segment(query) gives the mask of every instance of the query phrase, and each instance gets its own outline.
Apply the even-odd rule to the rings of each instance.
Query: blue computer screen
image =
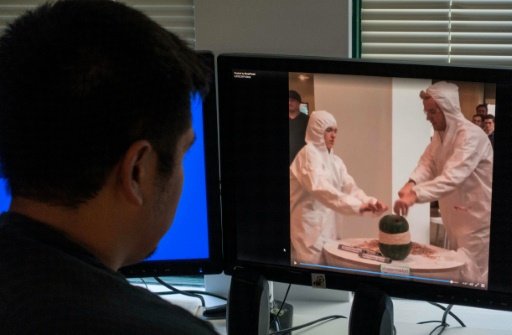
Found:
[[[182,194],[174,220],[173,224],[168,232],[161,241],[156,251],[148,260],[161,260],[200,259],[209,257],[206,191],[205,160],[203,118],[203,107],[202,100],[199,95],[195,95],[192,99],[191,107],[192,107],[193,128],[195,133],[196,139],[192,147],[186,154],[184,158],[184,182]]]
[[[6,183],[5,179],[0,178],[0,212],[3,212],[7,210],[9,206],[10,202],[10,197],[6,188]]]

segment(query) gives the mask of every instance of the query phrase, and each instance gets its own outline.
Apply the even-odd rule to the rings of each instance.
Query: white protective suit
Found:
[[[347,169],[341,158],[335,155],[332,149],[329,153],[325,143],[324,132],[329,127],[338,127],[335,118],[329,113],[325,111],[316,111],[311,114],[306,131],[306,144],[299,152],[290,166],[290,198],[292,257],[292,262],[315,264],[325,263],[323,255],[323,247],[326,242],[337,239],[336,232],[336,212],[344,214],[358,214],[362,203],[376,203],[376,199],[368,196],[356,184],[353,178],[348,174]]]
[[[461,111],[457,85],[445,82],[438,82],[429,87],[426,91],[434,100],[438,106],[443,111],[446,121],[446,130],[442,132],[435,131],[432,141],[427,147],[410,177],[416,184],[413,188],[417,196],[417,202],[423,203],[438,200],[442,219],[446,230],[450,249],[456,250],[461,257],[466,260],[466,266],[461,270],[462,281],[483,283],[487,283],[488,265],[493,157],[493,149],[487,135],[478,127],[464,117]]]

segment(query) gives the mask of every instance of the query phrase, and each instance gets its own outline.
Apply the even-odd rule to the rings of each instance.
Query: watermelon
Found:
[[[408,256],[411,250],[412,246],[409,229],[409,225],[406,219],[402,216],[390,214],[382,217],[379,222],[379,249],[383,255],[392,259],[393,260],[403,260]]]

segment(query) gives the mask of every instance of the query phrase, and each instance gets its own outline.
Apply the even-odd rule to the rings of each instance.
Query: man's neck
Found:
[[[101,211],[92,212],[87,208],[82,205],[77,208],[71,208],[49,204],[25,198],[13,197],[9,210],[26,216],[32,219],[43,223],[65,234],[71,240],[80,245],[94,255],[106,266],[115,271],[121,266],[118,255],[114,249],[108,235],[103,230],[109,230],[106,224],[102,226],[101,217],[106,213],[98,213]]]

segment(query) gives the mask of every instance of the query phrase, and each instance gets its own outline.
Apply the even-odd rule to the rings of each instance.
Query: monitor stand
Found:
[[[259,273],[250,269],[241,267],[234,268],[232,276],[227,305],[226,321],[227,335],[243,334],[250,335],[267,335],[269,330],[270,323],[269,288],[268,281]]]
[[[357,335],[361,334],[370,335],[394,335],[393,314],[393,304],[390,297],[384,292],[374,287],[362,285],[355,292],[351,309],[349,321],[349,335]]]

